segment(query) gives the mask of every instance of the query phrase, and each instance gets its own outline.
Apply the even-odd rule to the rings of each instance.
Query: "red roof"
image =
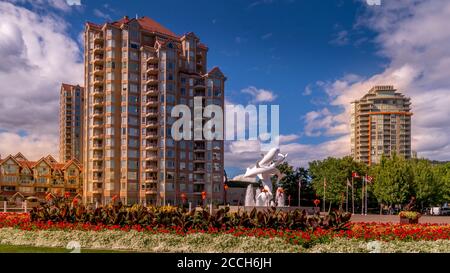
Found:
[[[156,32],[170,36],[177,37],[179,37],[177,35],[170,30],[160,24],[152,19],[148,17],[145,16],[138,19],[138,21],[139,25],[145,30],[152,32]]]
[[[65,90],[71,90],[69,89],[74,88],[78,86],[82,89],[84,88],[78,85],[72,85],[64,83],[62,83],[62,88]]]

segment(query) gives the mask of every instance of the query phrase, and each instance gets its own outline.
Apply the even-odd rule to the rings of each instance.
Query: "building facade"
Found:
[[[14,195],[19,195],[22,197],[36,197],[43,200],[47,193],[51,193],[55,195],[60,194],[70,193],[72,197],[82,193],[82,182],[81,167],[76,160],[71,160],[65,163],[59,163],[51,156],[44,157],[36,161],[30,161],[24,157],[20,152],[14,156],[10,155],[4,159],[0,159],[0,197],[7,200]]]
[[[391,155],[393,152],[406,158],[411,158],[411,115],[412,117],[410,98],[406,97],[400,93],[392,86],[374,86],[371,90],[358,101],[352,102],[351,109],[351,152],[355,160],[365,163],[369,165],[380,161],[382,155]]]
[[[170,115],[174,106],[180,104],[188,106],[194,116],[194,98],[198,97],[203,107],[213,104],[224,107],[224,83],[226,79],[220,69],[214,68],[207,73],[207,48],[193,32],[179,36],[147,17],[129,19],[125,17],[118,21],[101,25],[90,23],[85,24],[85,89],[83,149],[84,187],[84,201],[88,203],[105,203],[110,201],[113,196],[119,197],[125,204],[142,203],[159,205],[168,204],[178,204],[183,201],[198,204],[203,203],[202,196],[206,195],[206,202],[223,202],[224,147],[223,140],[187,140],[175,141],[171,135],[171,128],[176,119]],[[192,120],[193,125],[195,121],[204,124],[206,120]]]
[[[82,159],[82,142],[83,120],[82,109],[84,102],[84,89],[78,85],[76,86],[62,83],[60,91],[60,137],[59,158],[60,162],[67,162],[75,158],[80,163]]]

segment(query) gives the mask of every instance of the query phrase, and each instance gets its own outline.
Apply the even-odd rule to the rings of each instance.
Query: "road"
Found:
[[[398,223],[400,222],[399,217],[398,215],[366,215],[354,214],[356,215],[352,215],[351,221],[354,222],[369,222],[390,223]],[[450,216],[423,216],[419,219],[419,223],[442,224],[450,224]]]

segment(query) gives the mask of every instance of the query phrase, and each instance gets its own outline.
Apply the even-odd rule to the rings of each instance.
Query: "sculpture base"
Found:
[[[314,207],[292,207],[286,206],[284,207],[276,207],[277,210],[282,211],[293,211],[298,209],[305,210],[306,210],[307,214],[312,215],[318,212],[320,212],[320,208]],[[263,211],[264,210],[269,209],[272,207],[260,206],[229,206],[230,210],[230,212],[235,212],[239,211],[237,210],[250,212],[251,211],[255,208],[259,211],[259,210]],[[219,209],[226,207],[224,206],[219,206]]]

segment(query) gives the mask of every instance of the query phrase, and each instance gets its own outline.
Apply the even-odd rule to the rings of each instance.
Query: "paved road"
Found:
[[[354,222],[370,222],[391,223],[399,223],[399,216],[397,215],[364,215],[356,214],[352,216],[351,221]],[[450,224],[450,216],[423,216],[419,219],[419,223],[441,224]]]

